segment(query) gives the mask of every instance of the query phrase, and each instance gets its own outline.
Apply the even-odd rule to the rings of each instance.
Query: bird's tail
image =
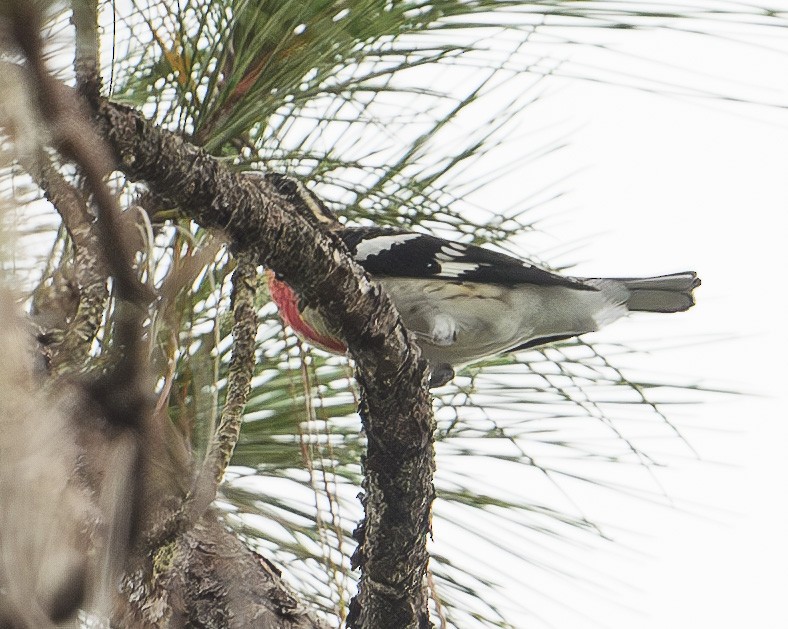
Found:
[[[695,303],[692,291],[702,283],[695,272],[689,271],[673,274],[643,278],[614,278],[614,281],[620,282],[630,293],[626,305],[629,311],[660,312],[668,313],[685,311],[692,307]]]

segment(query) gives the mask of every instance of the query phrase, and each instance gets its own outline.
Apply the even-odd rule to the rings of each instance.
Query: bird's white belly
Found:
[[[420,279],[398,278],[383,278],[381,283],[394,302],[406,327],[416,335],[425,357],[434,364],[447,363],[456,366],[471,362],[483,356],[492,355],[509,349],[519,344],[523,336],[529,336],[528,325],[524,330],[522,306],[519,299],[512,299],[512,290],[498,285],[489,284],[450,282],[443,280],[427,281]]]
[[[509,350],[533,340],[578,335],[593,331],[626,313],[625,299],[628,293],[616,284],[602,286],[603,290],[586,290],[563,286],[539,286],[528,284],[516,286],[416,278],[387,278],[377,278],[393,301],[406,327],[415,335],[424,356],[434,366],[445,364],[457,367]],[[331,329],[314,310],[306,309],[302,314],[318,333],[328,335]]]
[[[434,365],[445,363],[456,367],[512,349],[535,339],[577,335],[596,330],[603,325],[626,314],[625,300],[628,293],[616,285],[607,286],[604,290],[586,290],[563,286],[538,286],[527,284],[512,287],[494,284],[401,278],[384,278],[380,281],[393,300],[406,326],[416,334],[425,357]]]

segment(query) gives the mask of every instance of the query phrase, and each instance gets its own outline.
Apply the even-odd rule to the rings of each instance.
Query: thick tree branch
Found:
[[[424,578],[427,564],[426,540],[433,494],[433,420],[430,397],[426,387],[426,366],[387,296],[347,257],[339,240],[314,228],[298,214],[299,206],[277,192],[274,185],[262,178],[251,179],[232,173],[205,152],[160,129],[131,109],[103,100],[95,113],[101,132],[115,151],[118,167],[132,180],[146,182],[153,192],[171,198],[201,226],[222,228],[239,247],[257,252],[262,263],[283,275],[307,302],[315,306],[327,320],[334,322],[356,362],[358,379],[364,391],[363,417],[369,445],[365,462],[366,522],[359,530],[360,547],[355,559],[362,572],[359,595],[355,598],[352,626],[377,629],[429,626]]]

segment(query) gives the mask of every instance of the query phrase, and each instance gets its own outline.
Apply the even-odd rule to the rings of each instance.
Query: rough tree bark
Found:
[[[374,629],[430,626],[424,580],[428,557],[426,546],[433,496],[433,419],[426,378],[426,366],[387,296],[351,261],[339,240],[314,228],[309,216],[298,214],[304,209],[281,193],[271,181],[232,173],[206,153],[176,135],[157,128],[132,109],[106,101],[99,102],[96,114],[100,130],[116,154],[119,169],[133,181],[144,181],[153,192],[173,201],[201,226],[221,228],[238,247],[257,252],[259,261],[283,276],[312,305],[328,320],[335,322],[356,363],[357,376],[363,392],[362,416],[369,447],[364,462],[365,520],[356,531],[359,547],[353,562],[362,571],[358,595],[354,598],[349,626]]]

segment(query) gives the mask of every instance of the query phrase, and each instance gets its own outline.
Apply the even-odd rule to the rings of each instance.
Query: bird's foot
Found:
[[[447,363],[442,363],[433,367],[432,366],[429,388],[436,388],[445,385],[454,378],[455,374],[454,369]]]

